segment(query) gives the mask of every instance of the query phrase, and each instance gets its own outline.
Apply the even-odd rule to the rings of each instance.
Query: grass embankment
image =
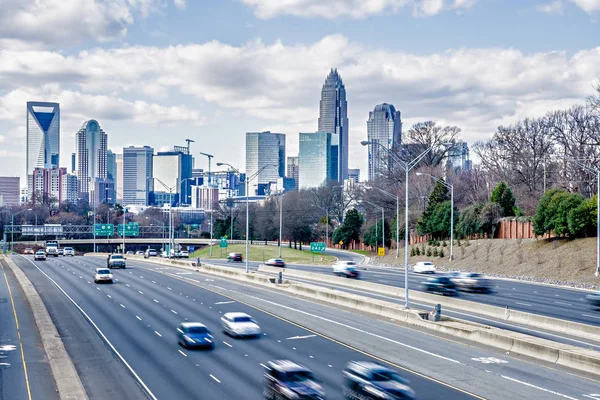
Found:
[[[286,263],[297,264],[329,265],[335,261],[335,257],[328,255],[323,255],[323,261],[321,254],[315,253],[313,263],[313,256],[310,252],[297,250],[284,246],[282,248],[282,258]],[[195,258],[199,257],[203,260],[216,259],[221,259],[225,260],[228,254],[232,252],[239,252],[245,257],[245,244],[234,244],[222,249],[217,245],[212,248],[212,258],[210,255],[210,247],[207,246],[200,250],[194,252],[189,258]],[[257,245],[249,245],[249,261],[264,261],[271,258],[279,258],[279,247],[275,246]]]

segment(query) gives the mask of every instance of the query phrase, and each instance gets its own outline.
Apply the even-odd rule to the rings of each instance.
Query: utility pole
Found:
[[[191,154],[190,149],[190,145],[191,143],[195,143],[195,140],[190,139],[186,139],[184,140],[188,143],[187,144],[188,155]]]
[[[202,152],[200,152],[200,154],[205,156],[208,157],[208,186],[210,186],[211,182],[211,162],[213,157],[214,157],[213,155]]]

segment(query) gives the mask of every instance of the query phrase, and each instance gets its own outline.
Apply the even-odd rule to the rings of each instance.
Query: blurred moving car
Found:
[[[71,247],[65,247],[64,250],[64,256],[74,256],[75,254],[75,252],[73,248]]]
[[[273,258],[275,259],[270,259],[264,262],[264,264],[268,266],[281,267],[285,267],[285,263],[282,259],[278,258]]]
[[[357,268],[357,264],[352,261],[338,261],[332,265],[333,273],[339,276],[344,276],[348,278],[357,278],[358,280],[360,274]]]
[[[436,267],[432,262],[426,261],[420,261],[422,262],[418,262],[414,265],[413,270],[416,273],[430,273],[434,274],[436,271]]]
[[[479,292],[487,292],[491,291],[491,282],[478,273],[462,273],[457,276],[449,277],[456,286],[458,290],[470,291]]]
[[[586,297],[587,302],[589,303],[592,309],[600,309],[600,292],[596,292],[588,295]]]
[[[449,295],[451,296],[456,294],[456,288],[455,284],[451,280],[451,279],[445,276],[440,276],[427,279],[426,281],[422,283],[423,290],[425,291],[442,294],[443,295]]]
[[[96,268],[94,275],[94,282],[97,283],[113,283],[113,276],[110,270],[105,268]]]
[[[230,262],[242,262],[243,260],[242,253],[237,253],[233,252],[235,253],[229,253],[227,257],[227,261]]]
[[[134,251],[130,251],[132,250],[128,251],[125,253],[128,255],[134,255]]]
[[[147,249],[144,253],[144,257],[147,258],[152,257],[156,257],[158,253],[157,252],[155,249]]]
[[[34,252],[32,248],[26,248],[23,253],[24,254],[34,254]]]
[[[408,400],[416,399],[415,393],[409,385],[409,381],[403,378],[391,369],[373,362],[357,362],[351,361],[347,365],[343,372],[344,379],[343,388],[343,394],[346,399],[375,399],[398,400]]]
[[[262,332],[257,322],[252,317],[247,314],[239,312],[231,312],[223,315],[221,319],[222,330],[227,334],[234,337],[239,337],[260,336]]]
[[[180,324],[177,330],[178,343],[187,348],[198,347],[207,347],[214,348],[214,341],[210,331],[205,325],[197,322],[185,322]]]
[[[145,254],[144,251],[138,250],[140,251],[136,251],[135,255],[142,256]]]
[[[42,260],[45,261],[46,259],[46,254],[44,250],[39,250],[35,253],[34,258],[34,260],[39,261],[37,260],[42,261]]]
[[[286,360],[268,361],[267,368],[264,374],[264,379],[263,394],[266,399],[274,400],[287,399],[325,400],[325,392],[318,381],[310,370],[294,362]]]
[[[126,268],[126,264],[125,259],[122,254],[110,254],[108,257],[107,262],[107,266],[109,269],[114,268],[120,268],[124,269]]]
[[[58,250],[58,255],[61,256],[61,255],[64,256],[64,249],[60,248]]]

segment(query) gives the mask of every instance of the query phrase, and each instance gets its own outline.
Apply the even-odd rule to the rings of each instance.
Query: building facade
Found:
[[[471,170],[471,161],[469,157],[469,148],[466,142],[459,141],[448,149],[447,160],[446,165],[448,169],[452,169],[457,172],[465,170]]]
[[[113,153],[111,150],[107,150],[107,179],[111,180],[111,181],[115,182],[115,190],[119,190],[116,184],[118,180],[117,169],[117,162],[116,160],[117,154]]]
[[[150,194],[153,190],[154,185],[152,177],[153,167],[153,157],[154,149],[148,146],[138,147],[130,146],[123,149],[123,205],[137,205],[144,206],[148,205]]]
[[[373,111],[369,113],[369,118],[367,122],[367,131],[368,141],[375,143],[368,146],[368,180],[373,180],[383,175],[389,168],[391,160],[391,154],[401,143],[402,128],[401,113],[391,104],[384,103],[376,106]],[[382,146],[386,149],[385,151]]]
[[[173,193],[172,198],[173,204],[190,204],[192,177],[192,159],[191,155],[187,154],[187,148],[181,146],[178,151],[160,152],[155,155],[153,159],[153,176],[156,180],[154,187],[154,200],[155,204],[165,204],[163,200],[170,198],[168,188],[173,188]],[[166,189],[163,185],[167,186]]]
[[[75,174],[67,174],[62,177],[62,187],[60,201],[61,203],[66,202],[73,203],[77,203],[79,196],[79,188],[78,179]]]
[[[322,186],[328,184],[332,177],[331,170],[332,134],[329,132],[317,132],[313,133],[299,133],[299,189],[308,189]]]
[[[284,177],[286,162],[285,158],[286,136],[280,133],[267,132],[248,132],[246,135],[246,175],[250,177],[254,177],[249,184],[249,193],[262,195],[271,182],[276,182],[279,177]]]
[[[67,168],[34,168],[32,176],[32,195],[31,200],[37,203],[47,203],[51,201],[60,202],[64,197],[62,192],[63,188],[63,181],[67,175]]]
[[[353,181],[355,183],[359,183],[360,179],[360,169],[349,169],[348,178],[349,179]]]
[[[118,204],[122,204],[123,200],[123,154],[115,154],[116,172],[116,184],[115,188],[117,201]]]
[[[27,102],[26,139],[27,143],[26,166],[26,172],[29,177],[35,168],[51,168],[59,166],[60,142],[60,109],[58,103],[40,102]]]
[[[219,196],[219,188],[215,187],[203,186],[192,186],[192,201],[191,203],[193,208],[197,208],[205,210],[215,210],[218,208]]]
[[[299,186],[299,160],[298,156],[289,156],[291,157],[287,157],[287,166],[286,177],[294,179],[294,186],[292,190],[297,190]]]
[[[92,200],[102,196],[94,193],[97,178],[103,179],[107,179],[107,135],[101,128],[99,124],[96,120],[90,120],[85,122],[76,134],[76,160],[77,174],[79,181],[80,198],[87,198],[93,206],[95,204]]]
[[[0,206],[17,206],[21,203],[19,201],[20,189],[20,177],[0,177]]]
[[[331,179],[341,183],[347,178],[348,170],[348,156],[349,132],[348,125],[346,92],[342,79],[336,69],[332,69],[329,74],[322,88],[320,104],[320,113],[318,121],[318,132],[331,132],[331,156],[330,161]]]

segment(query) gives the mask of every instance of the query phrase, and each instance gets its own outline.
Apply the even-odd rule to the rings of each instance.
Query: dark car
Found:
[[[597,293],[590,294],[585,297],[587,301],[590,305],[592,309],[600,309],[600,292],[595,292]]]
[[[177,333],[178,343],[187,348],[202,347],[214,348],[214,340],[209,329],[203,324],[196,322],[184,322],[186,323],[181,323],[177,329]]]
[[[227,259],[228,262],[242,262],[243,260],[242,254],[233,252],[228,254]]]
[[[264,264],[268,266],[279,267],[284,268],[285,266],[285,261],[279,258],[273,258],[275,259],[270,259],[264,262]]]
[[[425,291],[442,294],[443,295],[456,295],[456,286],[449,277],[445,276],[441,276],[439,277],[429,278],[428,280],[422,283],[423,290]]]
[[[294,362],[286,360],[276,360],[267,363],[267,370],[264,374],[264,379],[263,394],[266,399],[274,400],[285,399],[312,400],[323,400],[326,398],[322,387],[310,370]]]
[[[401,377],[394,371],[376,363],[370,362],[355,362],[353,361],[348,363],[343,372],[344,379],[343,388],[343,394],[346,399],[376,399],[399,400],[409,400],[416,399],[415,393],[410,387],[408,381]]]

